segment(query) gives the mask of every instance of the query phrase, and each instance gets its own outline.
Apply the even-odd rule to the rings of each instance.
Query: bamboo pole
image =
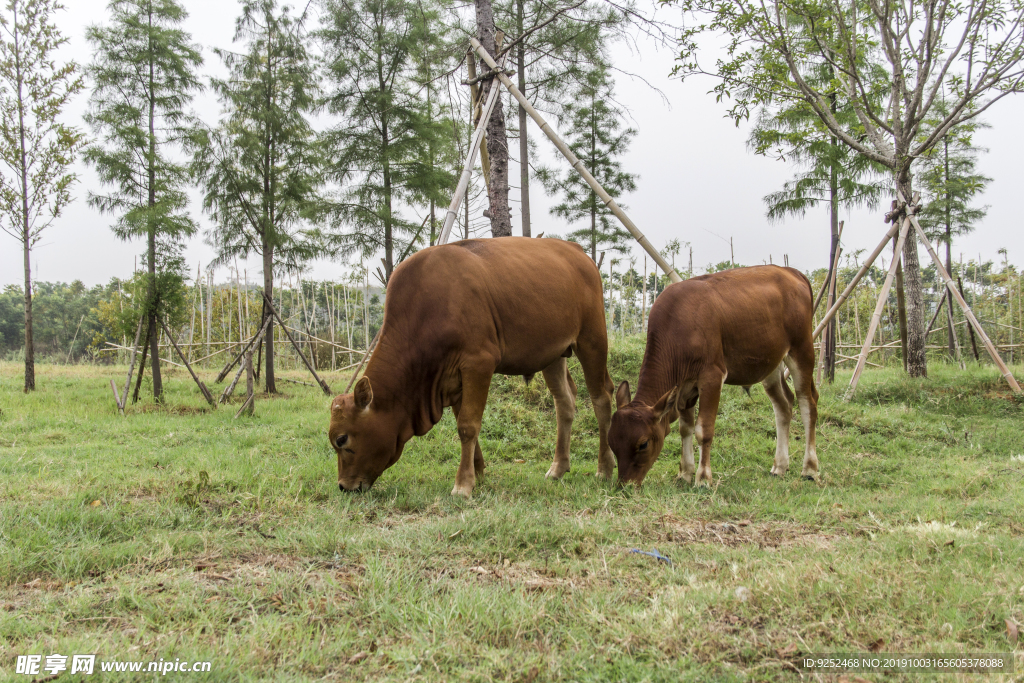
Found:
[[[490,112],[489,108],[487,119],[483,118],[480,102],[479,86],[477,82],[477,75],[476,62],[471,50],[467,53],[467,72],[470,82],[470,90],[473,109],[473,121],[474,129],[478,126],[485,131]],[[489,158],[486,144],[480,143],[479,150],[485,184],[489,187],[489,173],[490,169]]]
[[[240,378],[243,371],[245,371],[245,364],[242,363],[239,368],[230,384],[225,389],[219,401],[220,403],[224,403],[232,394]],[[270,319],[269,315],[259,333],[255,336],[251,343],[259,344],[262,339],[265,335]],[[251,346],[247,346],[240,356],[243,358],[247,352],[251,353]]]
[[[846,395],[845,400],[850,400],[855,392],[878,326],[880,322],[882,312],[885,307],[899,261],[898,257],[894,258],[891,263],[885,280],[881,289],[874,312],[871,318],[863,346]],[[909,216],[903,219],[895,250],[896,255],[901,253],[911,226]]]
[[[474,164],[474,160],[481,146],[486,126],[499,95],[500,89],[495,82],[490,89],[482,114],[478,120],[466,158],[461,176],[450,204],[445,219],[437,244],[445,244],[449,239],[452,227],[455,221],[460,203],[466,193]],[[504,56],[501,62],[504,66]],[[472,58],[468,62],[473,63]]]
[[[111,378],[110,385],[115,398],[115,401],[119,411],[123,413],[121,409],[121,400],[119,396],[115,380]]]
[[[497,76],[509,91],[576,170],[605,204],[668,276],[673,283],[680,282],[681,278],[671,266],[660,254],[631,220],[570,149],[553,130],[527,99],[515,86],[494,61],[476,38],[471,37],[470,41],[478,55],[489,67],[497,72]]]
[[[947,287],[957,301],[971,325],[977,332],[990,355],[1009,385],[1015,393],[1022,394],[1021,388],[1010,371],[966,302],[960,295],[938,256],[920,225],[915,216],[911,215],[910,218],[919,238],[925,246],[936,265],[937,271],[945,282]]]

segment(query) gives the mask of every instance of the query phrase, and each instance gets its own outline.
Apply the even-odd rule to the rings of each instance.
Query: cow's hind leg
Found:
[[[483,460],[478,441],[482,419],[494,367],[489,369],[464,367],[461,371],[461,400],[457,416],[457,424],[461,445],[461,458],[452,495],[470,496],[475,485],[477,472],[483,470]]]
[[[543,370],[543,377],[554,398],[557,427],[557,437],[555,454],[551,466],[546,475],[550,478],[558,479],[570,470],[569,450],[572,424],[576,410],[575,400],[577,388],[568,371],[567,360],[564,356]]]
[[[816,453],[816,430],[818,393],[813,380],[814,357],[813,344],[809,342],[798,348],[791,349],[785,360],[792,376],[805,434],[805,454],[803,462],[802,477],[817,480],[819,472],[819,465]]]
[[[613,408],[612,394],[614,387],[607,370],[607,341],[604,335],[604,323],[602,318],[598,335],[581,336],[575,348],[584,374],[585,381],[599,427],[599,443],[597,473],[599,477],[609,479],[613,476],[616,463],[615,457],[608,443],[608,433],[611,424]]]
[[[777,438],[777,445],[774,464],[771,470],[771,475],[782,476],[787,472],[789,464],[789,448],[790,430],[794,397],[792,392],[782,377],[782,363],[779,367],[768,377],[762,383],[774,409]]]
[[[697,421],[697,435],[700,446],[700,462],[696,471],[695,486],[709,486],[713,480],[710,465],[710,453],[722,388],[726,377],[726,373],[716,368],[710,368],[703,372],[698,382],[699,390],[699,411]]]
[[[695,470],[694,454],[695,408],[696,401],[694,400],[678,411],[680,419],[679,431],[682,439],[682,448],[679,472],[676,480],[692,483]]]

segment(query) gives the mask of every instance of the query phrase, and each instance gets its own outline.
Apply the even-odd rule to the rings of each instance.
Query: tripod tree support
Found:
[[[176,352],[202,393],[204,397],[211,406],[216,407],[216,402],[212,396],[208,389],[195,373],[185,356],[178,346],[173,336],[163,320],[160,318],[160,324]]]
[[[238,355],[233,359],[229,361],[215,379],[215,383],[221,382],[227,375],[234,366],[237,363],[243,359],[245,354],[252,346],[261,335],[257,332],[246,344]],[[270,316],[266,316],[262,322],[261,330],[265,329]]]
[[[283,330],[299,356],[322,390],[327,396],[331,396],[331,390],[324,380],[319,377],[309,361],[306,358],[301,349],[288,330],[273,304],[262,290],[256,290],[259,291],[266,305],[274,318],[276,318],[282,330]]]
[[[612,212],[674,283],[683,280],[673,268],[660,254],[602,186],[598,182],[571,150],[551,128],[523,94],[515,86],[498,66],[476,38],[471,37],[470,41],[474,49],[483,61],[494,71],[502,83],[564,156]]]
[[[915,216],[911,215],[910,218],[919,238],[925,246],[936,265],[937,271],[963,311],[971,326],[976,330],[989,354],[1005,379],[1015,393],[1020,395],[1022,390],[1007,366],[1003,361],[989,338],[966,302],[963,298],[943,265],[941,260],[931,245]]]
[[[825,314],[812,334],[812,339],[817,339],[821,334],[842,305],[849,297],[864,276],[884,249],[890,244],[891,240],[899,231],[899,223],[894,223],[892,227],[867,259],[864,264],[832,306]]]
[[[230,384],[226,387],[219,400],[222,404],[226,402],[233,392],[243,372],[247,370],[244,362],[239,368]],[[266,332],[271,319],[268,315],[264,325],[251,342],[259,345]],[[243,352],[243,356],[251,357],[251,347],[247,347],[247,351]]]
[[[855,392],[868,355],[871,349],[876,331],[880,322],[881,315],[887,300],[899,262],[899,258],[894,258],[890,266],[879,295],[864,341],[845,399],[850,400]],[[904,217],[894,253],[901,254],[904,244],[909,233],[911,226],[909,217]]]

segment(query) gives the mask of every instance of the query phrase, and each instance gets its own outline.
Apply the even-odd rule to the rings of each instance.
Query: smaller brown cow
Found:
[[[812,297],[810,283],[799,271],[774,265],[735,269],[697,277],[669,286],[657,299],[650,312],[648,338],[635,398],[631,398],[627,381],[620,384],[616,394],[617,407],[608,438],[618,463],[619,482],[640,484],[660,454],[671,423],[679,417],[682,452],[678,479],[700,485],[711,484],[710,451],[723,384],[749,386],[761,382],[772,403],[776,417],[777,445],[772,475],[785,475],[789,462],[789,434],[794,397],[783,378],[783,365],[788,367],[793,378],[806,434],[803,476],[816,479],[818,474],[815,440],[818,394],[813,381]],[[700,464],[695,473],[693,446],[694,434],[700,445]],[[695,405],[700,401],[699,422],[695,423]]]
[[[559,240],[507,237],[498,239],[469,240],[424,249],[397,266],[388,284],[384,320],[377,346],[352,394],[337,396],[332,402],[328,437],[338,456],[338,486],[345,491],[369,489],[379,476],[399,459],[408,440],[427,433],[450,405],[455,415],[462,452],[452,494],[469,496],[485,465],[477,438],[493,374],[531,376],[540,371],[554,398],[557,427],[555,455],[547,476],[557,479],[569,470],[570,430],[574,415],[577,387],[568,371],[567,357],[577,355],[599,425],[598,475],[612,477],[614,458],[606,440],[611,419],[613,386],[607,371],[607,340],[601,276],[595,264],[578,245]]]

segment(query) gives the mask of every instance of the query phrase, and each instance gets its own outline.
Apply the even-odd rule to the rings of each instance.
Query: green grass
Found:
[[[965,373],[935,363],[927,381],[911,381],[895,370],[868,371],[854,403],[840,400],[848,375],[821,391],[818,449],[823,475],[819,484],[799,479],[803,431],[794,421],[793,462],[787,478],[769,477],[774,450],[773,412],[760,386],[749,399],[735,386],[725,391],[712,456],[715,485],[708,491],[675,485],[680,437],[673,435],[641,491],[620,492],[594,477],[597,425],[582,396],[573,437],[573,470],[559,483],[544,480],[554,444],[553,404],[542,383],[496,377],[481,436],[487,471],[470,502],[449,497],[459,453],[451,414],[423,438],[415,439],[369,494],[341,494],[336,486],[336,461],[325,439],[328,400],[315,389],[285,383],[286,397],[257,401],[255,418],[234,420],[230,405],[209,412],[184,372],[170,371],[167,408],[141,404],[117,416],[108,384],[123,368],[40,366],[37,393],[22,395],[20,367],[0,363],[0,679],[13,678],[15,655],[94,652],[107,659],[212,660],[209,674],[169,674],[168,680],[619,681],[794,680],[797,653],[866,651],[877,642],[884,652],[1008,652],[1005,619],[1024,624],[1024,456],[1024,417],[1024,402],[1012,398],[994,369],[976,366]],[[635,382],[643,342],[620,339],[611,350],[611,376]],[[672,567],[628,550],[656,548],[673,560]]]

